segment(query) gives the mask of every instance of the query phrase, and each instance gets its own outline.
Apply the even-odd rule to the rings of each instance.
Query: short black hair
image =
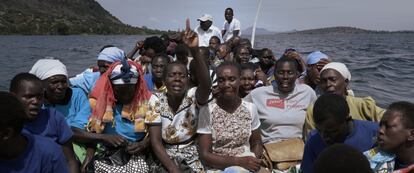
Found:
[[[149,37],[144,40],[144,49],[153,49],[156,54],[161,53],[165,53],[167,48],[163,40],[160,38],[156,36],[151,36],[153,37]]]
[[[169,71],[173,68],[172,67],[176,66],[180,66],[184,68],[187,75],[189,74],[187,67],[181,62],[176,61],[169,63],[165,69],[164,69],[162,78],[164,79],[162,80],[165,80]]]
[[[316,124],[319,124],[331,118],[334,118],[337,123],[342,123],[346,122],[349,116],[349,112],[350,112],[347,102],[344,97],[339,95],[333,94],[322,94],[316,101],[313,108],[313,118]]]
[[[263,48],[260,52],[260,57],[263,57],[264,52],[268,51],[269,52],[273,55],[273,53],[271,49],[267,48]]]
[[[287,62],[292,64],[294,65],[294,69],[297,71],[298,71],[298,67],[299,65],[297,61],[292,58],[286,57],[282,57],[276,61],[275,66],[277,68],[279,64]],[[273,72],[275,73],[278,71],[276,70]]]
[[[402,122],[406,128],[414,128],[414,104],[406,101],[398,101],[400,102],[395,102],[389,105],[387,109],[387,112],[389,112],[393,111],[401,113]]]
[[[320,153],[318,157],[314,163],[314,173],[333,173],[331,172],[340,173],[373,173],[372,169],[370,168],[370,164],[366,157],[362,153],[356,149],[348,145],[344,144],[335,144],[328,147]]]
[[[13,93],[17,93],[20,85],[21,85],[22,81],[26,81],[41,82],[39,83],[43,82],[36,76],[32,74],[25,72],[24,73],[20,73],[13,77],[13,78],[10,83],[9,91]]]
[[[219,37],[215,36],[212,36],[209,41],[211,41],[213,39],[217,40],[220,45],[221,43],[221,39],[220,41]]]
[[[252,70],[254,72],[258,67],[257,65],[251,62],[247,62],[249,63],[240,64],[241,71],[246,70]]]
[[[167,64],[171,62],[171,60],[169,56],[167,54],[163,53],[158,53],[160,54],[156,54],[151,60],[151,64],[153,64],[155,60],[159,59],[159,58],[166,62]]]
[[[12,128],[18,133],[20,133],[23,127],[23,125],[26,114],[25,106],[22,103],[14,94],[8,92],[2,91],[0,91],[0,129],[3,129],[11,127]]]
[[[225,9],[225,11],[229,10],[230,11],[233,13],[233,9],[229,7]]]
[[[232,67],[236,68],[237,71],[240,76],[241,74],[241,69],[239,64],[234,62],[229,61],[226,61],[222,62],[219,66],[218,65],[216,69],[216,73],[218,72],[220,68],[228,67]]]

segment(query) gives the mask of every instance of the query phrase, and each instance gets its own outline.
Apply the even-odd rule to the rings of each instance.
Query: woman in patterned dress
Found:
[[[219,95],[213,101],[209,103],[208,107],[203,107],[203,109],[208,109],[208,111],[202,110],[203,114],[200,114],[199,126],[197,132],[201,135],[199,136],[200,150],[200,157],[207,169],[207,172],[225,172],[229,171],[236,172],[252,172],[260,170],[260,159],[263,152],[259,127],[260,123],[256,106],[251,103],[243,101],[238,94],[240,82],[240,76],[241,70],[236,64],[224,62],[217,69],[218,87],[220,91]]]
[[[208,69],[198,50],[198,39],[196,34],[188,28],[184,36],[184,41],[190,48],[198,69],[197,76],[200,81],[198,87],[188,88],[189,80],[187,68],[184,64],[177,62],[169,64],[164,72],[163,78],[167,89],[167,93],[154,93],[149,102],[150,109],[147,113],[145,122],[149,125],[149,131],[153,152],[158,159],[162,167],[150,167],[155,172],[167,171],[170,172],[182,172],[186,171],[195,172],[203,172],[204,169],[198,157],[197,145],[195,141],[198,118],[198,108],[207,102],[210,92],[211,82]]]

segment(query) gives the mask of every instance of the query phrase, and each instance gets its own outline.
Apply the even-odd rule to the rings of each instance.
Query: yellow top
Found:
[[[381,119],[385,111],[386,110],[377,106],[374,99],[370,97],[365,97],[363,98],[350,96],[346,96],[346,100],[348,104],[350,110],[350,114],[353,119],[362,120],[366,120],[370,121],[379,122]],[[307,136],[311,130],[315,129],[315,126],[313,118],[313,104],[307,108],[307,113],[305,121],[304,130],[303,129],[304,136]]]

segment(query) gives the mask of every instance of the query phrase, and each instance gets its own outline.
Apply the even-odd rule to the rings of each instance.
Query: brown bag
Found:
[[[285,170],[291,167],[292,166],[299,164],[302,159],[304,150],[304,143],[302,139],[296,138],[292,138],[294,139],[290,139],[279,142],[266,144],[264,146],[265,151],[264,156],[264,163],[268,168],[272,169],[274,168],[280,170]]]

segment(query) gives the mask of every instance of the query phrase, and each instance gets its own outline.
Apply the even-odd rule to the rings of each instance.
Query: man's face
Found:
[[[200,27],[205,31],[206,31],[211,27],[212,23],[213,22],[208,20],[206,21],[200,21]]]
[[[414,130],[412,129],[406,128],[403,123],[403,121],[401,113],[397,111],[386,111],[386,112],[380,122],[380,127],[378,133],[378,145],[382,150],[393,153],[397,152],[406,143],[408,136],[409,138],[410,132]]]
[[[209,41],[209,48],[210,46],[213,50],[217,50],[220,44],[218,39],[211,38]]]
[[[261,63],[266,66],[268,66],[272,64],[274,56],[273,58],[273,56],[272,52],[268,51],[264,51],[262,56],[261,59]]]
[[[226,10],[225,13],[225,18],[227,22],[228,20],[229,24],[232,20],[233,18],[233,12],[230,10]]]
[[[165,68],[167,65],[165,61],[164,62],[163,58],[158,57],[154,57],[156,58],[153,63],[152,66],[152,75],[157,79],[162,80],[162,78],[163,72]]]
[[[316,128],[321,136],[326,145],[331,145],[337,143],[343,143],[346,138],[347,134],[348,136],[349,130],[348,125],[346,121],[342,123],[338,123],[334,118],[330,118],[320,123],[316,123]]]
[[[43,92],[42,83],[39,81],[22,81],[18,88],[17,92],[15,93],[17,97],[21,100],[25,107],[28,113],[26,119],[26,120],[31,121],[37,118],[38,115],[40,110],[43,98]]]

